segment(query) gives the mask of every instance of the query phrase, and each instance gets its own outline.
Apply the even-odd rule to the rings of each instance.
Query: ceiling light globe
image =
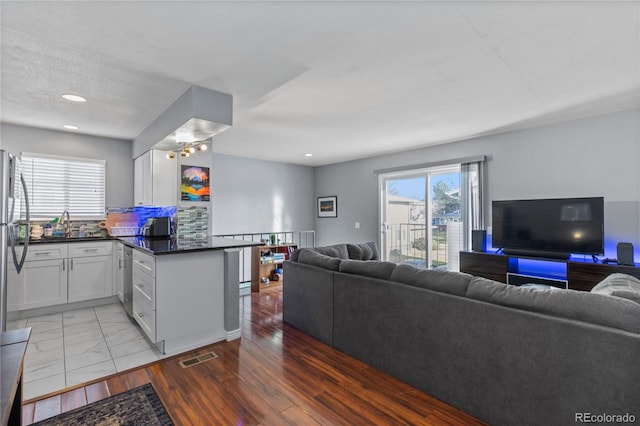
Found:
[[[73,94],[64,94],[63,93],[62,98],[69,101],[82,103],[87,101],[87,99],[81,96]]]
[[[192,146],[191,145],[188,149],[188,152],[192,154],[195,153],[195,148]]]
[[[208,149],[206,144],[203,143],[199,145],[198,148],[199,151],[206,151]]]

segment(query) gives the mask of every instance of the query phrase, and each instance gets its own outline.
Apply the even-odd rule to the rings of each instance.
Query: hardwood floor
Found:
[[[166,359],[34,401],[27,401],[23,406],[23,424],[29,424],[150,382],[176,425],[314,425],[318,424],[345,425],[369,424],[374,425],[406,424],[417,425],[466,425],[483,423],[462,412],[443,403],[320,342],[282,322],[281,306],[282,302],[281,287],[241,297],[242,338],[232,342],[221,342],[190,353]],[[219,357],[183,369],[178,362],[212,350]]]

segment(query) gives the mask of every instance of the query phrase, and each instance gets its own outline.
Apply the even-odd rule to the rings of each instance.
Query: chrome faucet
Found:
[[[69,212],[66,210],[64,210],[60,217],[59,221],[59,225],[60,224],[64,223],[64,237],[68,238],[71,234],[71,226]],[[66,214],[66,221],[64,218]]]

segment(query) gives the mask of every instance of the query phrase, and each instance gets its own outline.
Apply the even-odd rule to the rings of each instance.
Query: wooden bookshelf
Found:
[[[254,246],[252,250],[251,292],[260,292],[262,289],[282,284],[283,278],[281,274],[279,279],[274,279],[274,271],[279,268],[282,268],[282,263],[289,258],[292,252],[297,248],[297,244],[287,243],[282,244]]]

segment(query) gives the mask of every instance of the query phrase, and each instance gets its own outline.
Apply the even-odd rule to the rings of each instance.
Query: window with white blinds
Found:
[[[27,185],[30,204],[31,219],[44,219],[49,220],[60,216],[64,210],[68,210],[72,219],[100,219],[105,217],[105,175],[106,161],[102,160],[67,157],[30,153],[22,153],[22,169]]]

